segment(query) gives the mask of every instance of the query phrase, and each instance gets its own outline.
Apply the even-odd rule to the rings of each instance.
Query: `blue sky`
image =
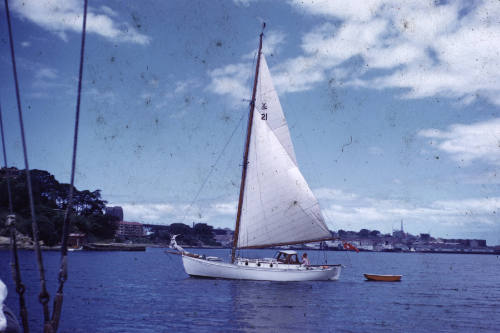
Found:
[[[77,188],[100,189],[110,204],[123,206],[126,220],[154,223],[203,222],[222,227],[233,227],[238,192],[245,125],[261,21],[268,23],[263,48],[290,127],[299,166],[318,198],[330,229],[358,230],[364,228],[391,232],[403,219],[406,231],[450,238],[486,238],[489,244],[500,244],[500,201],[498,171],[500,163],[500,5],[492,1],[417,1],[401,4],[397,1],[238,1],[124,1],[90,2],[84,74],[81,127],[76,182]],[[62,182],[68,182],[79,54],[82,0],[10,1],[30,167],[49,170]],[[3,4],[0,25],[0,95],[6,128],[10,165],[23,167],[5,15]]]

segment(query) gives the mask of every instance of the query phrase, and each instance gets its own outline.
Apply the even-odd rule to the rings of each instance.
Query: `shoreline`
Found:
[[[146,251],[146,248],[169,248],[168,244],[159,244],[137,243],[130,244],[118,243],[90,243],[83,246],[83,248],[76,251]],[[500,255],[500,251],[498,250],[487,251],[483,250],[471,250],[466,251],[464,250],[452,250],[442,251],[438,250],[416,251],[400,251],[388,250],[382,251],[360,250],[360,252],[367,253],[407,253],[430,254],[457,254],[496,255]],[[316,251],[339,252],[354,252],[350,251],[335,249],[328,249],[298,248],[292,250],[303,251]],[[230,250],[230,247],[216,246],[182,246],[187,249],[225,249]],[[41,251],[60,251],[61,247],[60,245],[52,246],[47,246],[41,245]],[[18,245],[18,250],[26,250],[33,251],[34,249],[33,245]],[[10,244],[0,244],[0,250],[10,250]],[[268,248],[271,249],[287,249],[285,248]]]

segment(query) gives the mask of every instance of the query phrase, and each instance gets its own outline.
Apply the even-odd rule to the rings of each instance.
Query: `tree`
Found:
[[[208,245],[215,245],[215,241],[213,237],[213,227],[208,225],[205,223],[196,223],[193,229],[195,235],[197,239]]]
[[[64,212],[68,205],[69,184],[60,183],[48,171],[35,169],[30,171],[35,209],[35,212],[39,226],[39,237],[46,245],[53,245],[60,241],[64,216]],[[115,218],[104,214],[106,201],[102,200],[100,190],[91,191],[87,190],[80,191],[73,187],[72,222],[72,231],[78,231],[86,233],[95,238],[101,239],[112,238],[116,229]],[[5,216],[8,212],[7,176],[10,180],[13,206],[18,222],[16,226],[19,231],[32,237],[31,216],[25,171],[14,168],[1,168],[0,173],[0,214]]]
[[[368,238],[368,237],[370,233],[371,232],[367,229],[361,229],[358,234],[360,238],[361,237],[364,238]]]
[[[192,233],[192,229],[188,225],[181,223],[172,223],[169,228],[169,231],[172,235],[177,234],[185,235],[189,235]]]

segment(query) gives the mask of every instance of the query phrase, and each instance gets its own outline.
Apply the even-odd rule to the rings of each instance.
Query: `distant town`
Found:
[[[384,252],[454,253],[475,254],[500,254],[500,246],[488,246],[485,239],[457,239],[435,238],[428,233],[422,233],[418,235],[413,235],[405,231],[401,221],[401,228],[391,233],[383,234],[377,230],[362,229],[358,232],[339,230],[337,232],[331,231],[333,240],[316,243],[289,246],[285,248],[302,249],[323,249],[337,251],[357,250],[361,251]],[[123,242],[143,242],[159,244],[166,243],[170,240],[170,235],[178,234],[182,235],[176,240],[184,247],[213,247],[230,248],[232,244],[234,231],[229,228],[215,228],[205,223],[194,223],[190,226],[182,223],[173,223],[169,225],[158,225],[124,221],[122,207],[106,207],[106,214],[114,216],[118,219],[116,233],[116,240]]]

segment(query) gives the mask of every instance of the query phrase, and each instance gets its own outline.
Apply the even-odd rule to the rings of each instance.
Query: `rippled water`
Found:
[[[66,285],[61,332],[211,332],[230,331],[279,332],[296,331],[385,332],[389,330],[403,332],[430,331],[447,332],[462,331],[473,332],[500,331],[500,257],[491,255],[373,253],[354,253],[332,252],[326,253],[329,263],[341,263],[346,265],[338,282],[261,282],[199,279],[189,278],[185,274],[179,257],[166,254],[163,249],[149,249],[145,252],[70,252],[70,277]],[[42,316],[41,306],[36,301],[39,285],[33,252],[21,252],[23,265],[22,278],[28,286],[28,309],[32,332],[40,331]],[[0,277],[9,287],[8,306],[17,311],[18,303],[11,279],[9,263],[10,255],[8,251],[0,251]],[[50,290],[54,294],[59,253],[45,251],[44,258]],[[363,272],[383,274],[403,274],[403,280],[398,283],[366,282],[362,276]],[[255,250],[243,254],[253,256],[270,257],[275,251]],[[197,252],[227,257],[229,250],[197,250]],[[317,263],[323,262],[325,252],[309,252],[310,258]]]

